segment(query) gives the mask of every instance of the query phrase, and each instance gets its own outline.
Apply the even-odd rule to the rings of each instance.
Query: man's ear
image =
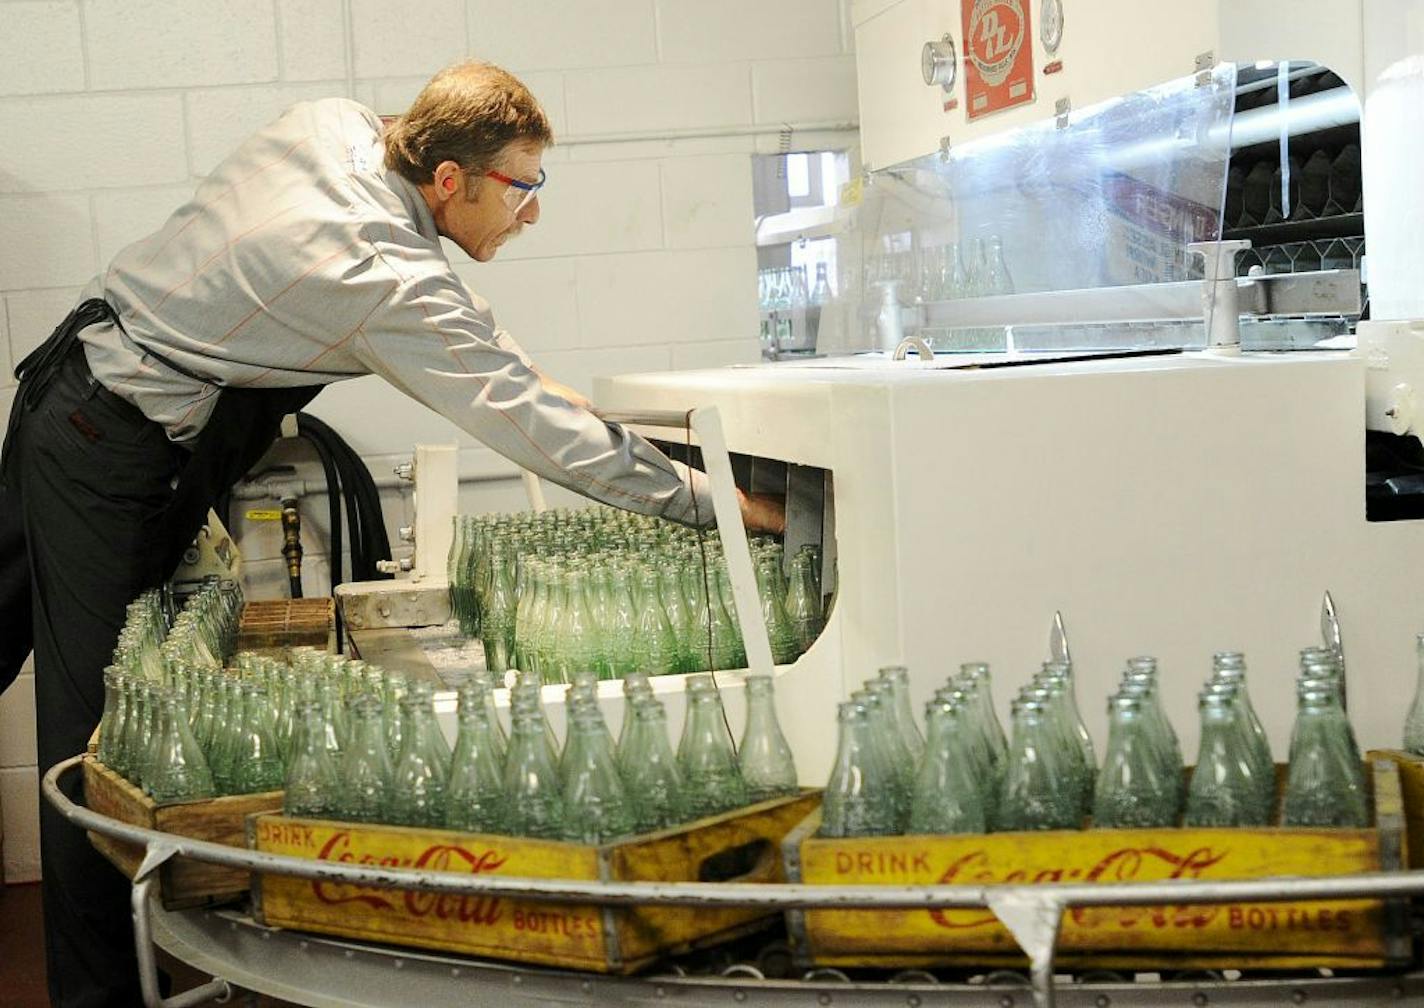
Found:
[[[450,159],[439,164],[433,172],[432,182],[439,199],[443,200],[451,198],[459,191],[463,177],[463,173],[458,163]]]

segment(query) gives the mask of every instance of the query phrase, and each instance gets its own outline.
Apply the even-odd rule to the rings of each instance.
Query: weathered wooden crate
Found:
[[[236,650],[275,653],[297,645],[310,645],[329,649],[334,631],[333,602],[331,598],[305,598],[251,601],[245,604],[240,618],[236,646]]]
[[[84,802],[92,810],[130,824],[187,837],[239,847],[245,846],[245,821],[250,814],[277,811],[282,807],[283,791],[223,797],[209,800],[160,805],[90,754],[83,761]],[[229,902],[244,896],[249,888],[249,876],[246,871],[175,856],[162,865],[158,873],[159,891],[165,909],[180,909]],[[133,878],[143,859],[143,848],[90,831],[90,843],[127,876]]]
[[[1406,837],[1405,864],[1412,869],[1424,868],[1424,758],[1403,750],[1386,749],[1369,751],[1366,755],[1368,761],[1388,760],[1396,763],[1399,772]]]
[[[1373,763],[1376,824],[1366,829],[1241,828],[1098,829],[963,835],[824,839],[814,836],[821,823],[819,809],[788,836],[782,848],[789,880],[822,885],[901,885],[1250,879],[1283,876],[1317,876],[1400,869],[1405,834],[1398,771],[1391,760]],[[1058,962],[1065,966],[1116,969],[1382,967],[1406,964],[1412,952],[1402,900],[1359,900],[1069,908],[1060,929]],[[799,962],[816,965],[898,967],[1023,965],[1026,959],[1008,932],[987,908],[788,911],[788,927]]]
[[[758,927],[772,914],[752,908],[602,907],[590,904],[534,902],[384,889],[272,875],[254,877],[254,913],[262,923],[342,936],[606,973],[630,973],[665,955],[721,941]],[[248,842],[259,851],[316,859],[462,873],[604,881],[782,881],[778,843],[820,800],[816,792],[769,801],[674,828],[598,847],[489,834],[290,818],[276,814],[251,817]]]

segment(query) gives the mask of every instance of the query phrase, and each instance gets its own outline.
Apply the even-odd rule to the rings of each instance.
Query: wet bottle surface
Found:
[[[487,688],[482,681],[463,686],[458,693],[458,733],[446,790],[445,824],[450,828],[479,832],[502,832],[506,827],[503,751],[489,722],[485,701]]]
[[[890,768],[880,757],[874,746],[868,708],[858,701],[847,701],[838,706],[838,737],[837,752],[823,797],[820,836],[834,838],[893,835],[899,832]]]
[[[1002,831],[1076,829],[1082,825],[1079,804],[1074,783],[1062,763],[1058,742],[1055,738],[1043,704],[1034,700],[1016,699],[1012,706],[1012,738],[1008,750],[994,823],[995,829]]]
[[[512,714],[512,731],[505,769],[506,825],[511,834],[548,839],[559,839],[563,834],[563,811],[562,783],[544,735],[542,713],[529,701],[518,701]]]
[[[953,704],[933,699],[925,708],[928,733],[922,763],[917,774],[905,832],[913,834],[945,834],[986,832],[987,824],[980,788],[971,775],[973,764],[964,751],[964,744],[969,734],[962,723],[962,708]]]
[[[1153,751],[1142,703],[1139,698],[1127,694],[1111,697],[1108,704],[1110,723],[1108,744],[1102,768],[1098,775],[1093,804],[1094,826],[1100,828],[1143,828],[1175,825],[1178,813],[1179,786],[1175,777],[1180,775],[1180,767],[1174,774]]]
[[[745,682],[747,708],[745,728],[738,751],[738,763],[746,785],[748,802],[756,802],[798,794],[798,780],[793,753],[783,734],[776,715],[774,689],[771,675],[747,675]]]
[[[337,815],[339,807],[339,769],[326,743],[327,728],[323,707],[318,700],[298,701],[295,711],[295,722],[286,778],[283,811],[290,816],[321,818]]]
[[[1201,732],[1197,761],[1189,783],[1183,825],[1198,827],[1266,826],[1270,819],[1270,805],[1263,800],[1264,789],[1260,780],[1261,770],[1255,765],[1247,744],[1249,729],[1242,729],[1234,696],[1223,692],[1203,692],[1199,697]]]
[[[1292,736],[1290,761],[1283,803],[1282,825],[1316,827],[1366,827],[1370,819],[1362,767],[1354,750],[1346,719],[1330,690],[1302,683],[1298,690],[1297,716]]]

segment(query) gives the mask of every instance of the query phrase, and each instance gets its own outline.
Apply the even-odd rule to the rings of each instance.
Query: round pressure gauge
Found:
[[[925,84],[932,86],[937,84],[946,92],[950,92],[954,86],[957,70],[957,55],[955,45],[951,36],[946,34],[939,40],[927,41],[922,48],[921,59],[922,76]]]
[[[1062,40],[1064,19],[1062,4],[1062,0],[1041,0],[1040,19],[1040,38],[1046,52],[1050,56],[1055,54]]]

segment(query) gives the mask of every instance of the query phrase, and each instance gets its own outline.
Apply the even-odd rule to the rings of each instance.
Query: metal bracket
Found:
[[[1072,106],[1069,98],[1065,97],[1058,99],[1055,103],[1055,126],[1059,129],[1064,129],[1069,125],[1070,115]]]
[[[951,145],[951,138],[947,135],[941,137],[939,141],[939,154],[941,162],[946,162],[949,160]]]
[[[1195,83],[1197,87],[1206,86],[1212,82],[1212,70],[1217,62],[1213,51],[1208,51],[1197,55],[1194,61]]]
[[[150,895],[154,881],[153,872],[177,853],[177,848],[167,843],[155,842],[145,846],[145,855],[134,877],[131,893],[131,908],[141,992],[145,1008],[187,1008],[207,1002],[215,998],[225,1000],[232,994],[228,981],[216,978],[207,983],[167,999],[163,998],[159,987],[158,974],[149,916]]]
[[[987,896],[987,905],[1010,932],[1030,959],[1034,1000],[1037,1008],[1053,1008],[1055,1001],[1053,978],[1055,952],[1064,904],[1050,895],[1031,895],[1013,892],[1001,894],[990,892]]]

